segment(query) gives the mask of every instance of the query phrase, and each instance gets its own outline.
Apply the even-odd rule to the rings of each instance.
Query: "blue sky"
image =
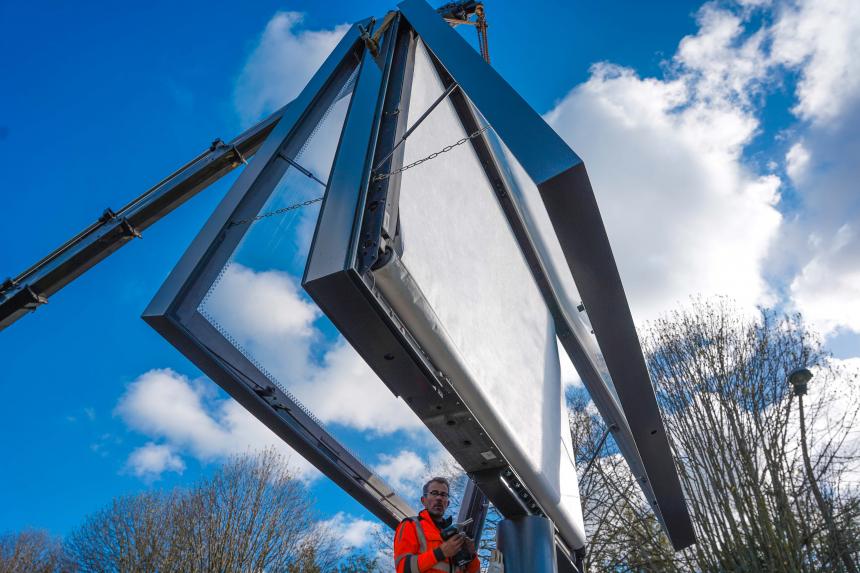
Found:
[[[804,313],[847,367],[860,364],[860,196],[857,192],[860,121],[859,14],[850,0],[800,0],[796,2],[590,2],[487,2],[492,64],[584,158],[596,190],[635,317],[641,324],[697,293],[731,295],[744,309],[765,303]],[[117,208],[220,137],[228,140],[257,117],[294,96],[346,22],[383,13],[393,5],[381,2],[260,2],[249,4],[151,2],[139,5],[44,3],[0,4],[0,47],[5,55],[0,105],[0,176],[4,221],[0,228],[0,274],[13,276],[94,220],[107,207]],[[1,448],[5,471],[0,474],[0,532],[38,526],[62,535],[116,495],[192,482],[231,452],[271,439],[242,420],[224,394],[138,317],[228,187],[230,177],[198,196],[52,298],[50,303],[0,334]],[[432,440],[402,417],[383,423],[385,403],[372,420],[329,411],[340,437],[407,491],[423,473],[420,460],[437,456]],[[325,480],[308,478],[323,513],[362,526],[368,514]],[[172,427],[149,406],[170,396],[211,433],[200,436]]]

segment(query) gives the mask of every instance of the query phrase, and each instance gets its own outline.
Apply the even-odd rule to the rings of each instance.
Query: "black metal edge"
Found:
[[[394,165],[401,166],[406,145],[396,146],[406,131],[414,64],[416,40],[411,28],[398,17],[398,29],[394,58],[391,65],[388,87],[381,117],[374,158],[390,156],[379,165],[374,164],[374,171],[389,173]],[[361,274],[370,269],[394,249],[397,237],[399,196],[401,180],[400,172],[381,180],[370,181],[361,231],[362,242],[358,256],[358,270]]]
[[[371,160],[378,135],[383,106],[384,95],[387,91],[392,62],[397,52],[397,43],[393,41],[387,44],[387,56],[383,67],[366,66],[368,74],[378,75],[379,91],[368,90],[354,94],[350,110],[354,108],[361,111],[348,114],[334,159],[328,186],[320,211],[311,244],[308,259],[302,279],[303,284],[350,266],[355,258],[359,240],[358,231],[362,223],[361,213],[356,211],[359,204],[364,204],[370,174],[365,167]],[[385,37],[394,40],[398,34],[400,18],[396,18]]]
[[[414,510],[359,460],[330,436],[326,430],[290,395],[285,393],[200,315],[184,324],[170,316],[149,316],[144,320],[247,410],[270,429],[299,454],[390,527],[395,528],[403,518],[414,515]]]
[[[257,152],[257,156],[242,172],[171,272],[144,312],[144,316],[158,316],[180,311],[187,315],[192,315],[247,229],[246,225],[229,228],[229,221],[256,214],[271,192],[271,187],[264,193],[252,193],[264,183],[274,187],[289,165],[277,155],[286,146],[294,147],[304,142],[299,138],[314,129],[307,117],[312,114],[322,115],[321,106],[314,105],[326,92],[331,99],[333,81],[342,81],[357,64],[356,60],[363,49],[359,31],[360,24],[355,24],[347,33],[284,115]],[[185,291],[195,288],[193,296]],[[258,180],[262,174],[267,181]]]
[[[611,248],[584,165],[580,163],[538,187],[584,303],[588,311],[590,320],[655,496],[650,501],[659,507],[667,534],[675,549],[679,550],[695,543],[695,534],[659,408]]]

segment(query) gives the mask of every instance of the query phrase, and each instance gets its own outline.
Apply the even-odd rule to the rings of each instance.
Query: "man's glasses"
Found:
[[[442,492],[434,490],[433,490],[426,493],[427,496],[431,496],[439,498],[445,499],[449,497],[449,493],[444,491]]]

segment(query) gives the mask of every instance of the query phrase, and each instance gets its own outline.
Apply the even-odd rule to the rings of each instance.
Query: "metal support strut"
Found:
[[[511,519],[506,519],[500,522],[498,528],[498,547],[503,555],[505,573],[558,573],[553,523],[548,519],[540,516],[522,516]]]

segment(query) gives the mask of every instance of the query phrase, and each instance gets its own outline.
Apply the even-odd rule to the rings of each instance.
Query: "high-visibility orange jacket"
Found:
[[[446,559],[439,548],[443,541],[439,530],[427,511],[423,509],[418,517],[406,519],[399,525],[395,533],[394,544],[394,556],[396,573],[458,573],[462,571],[466,573],[477,573],[480,569],[479,559],[475,557],[464,569],[455,568],[450,559]]]

